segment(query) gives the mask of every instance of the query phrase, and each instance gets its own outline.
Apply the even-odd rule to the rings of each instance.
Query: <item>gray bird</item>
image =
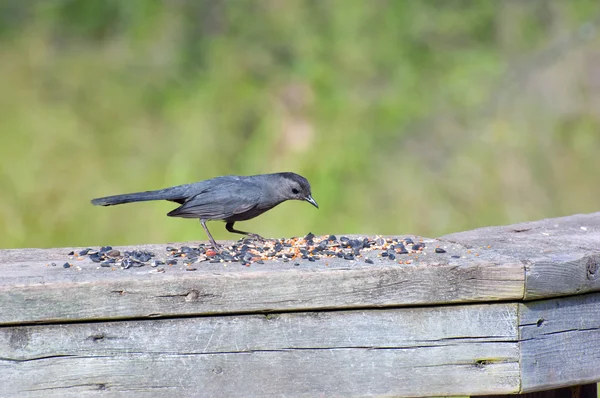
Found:
[[[166,214],[171,217],[198,218],[214,248],[218,250],[219,246],[210,233],[206,225],[206,221],[213,220],[221,220],[225,222],[227,231],[262,239],[259,235],[234,229],[235,222],[248,220],[258,216],[287,200],[301,200],[306,201],[318,208],[318,204],[312,197],[310,184],[307,179],[297,174],[289,172],[246,176],[222,176],[199,182],[171,187],[159,190],[134,193],[97,198],[90,201],[94,205],[108,206],[141,201],[168,200],[182,205]]]

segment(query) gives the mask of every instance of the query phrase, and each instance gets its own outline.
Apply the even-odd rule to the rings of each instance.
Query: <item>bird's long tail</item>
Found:
[[[92,199],[91,204],[99,206],[109,206],[128,203],[137,202],[159,200],[168,200],[177,202],[183,199],[181,193],[180,189],[167,188],[167,189],[158,190],[133,193],[118,195],[104,197]]]

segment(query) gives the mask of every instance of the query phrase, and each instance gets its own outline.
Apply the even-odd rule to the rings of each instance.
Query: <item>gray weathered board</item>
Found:
[[[292,263],[272,262],[244,267],[238,264],[200,264],[196,272],[185,271],[185,266],[168,267],[160,274],[148,267],[112,270],[84,260],[67,269],[61,267],[71,248],[0,250],[0,396],[79,396],[84,395],[129,396],[422,396],[506,394],[600,381],[600,321],[600,292],[599,270],[600,248],[600,212],[459,233],[436,239],[424,239],[429,249],[408,265],[377,258],[375,265],[341,260]],[[159,252],[166,245],[139,246]],[[446,248],[446,255],[432,252],[435,246]]]
[[[72,248],[0,250],[0,324],[17,324],[27,322],[52,322],[88,319],[125,319],[135,317],[150,317],[301,310],[348,309],[546,298],[600,290],[600,212],[501,227],[484,228],[450,235],[437,239],[423,239],[429,248],[409,265],[378,258],[373,266],[360,261],[332,259],[315,262],[301,261],[298,267],[292,263],[272,262],[245,267],[238,264],[216,264],[202,263],[195,272],[185,271],[185,266],[166,267],[166,273],[155,273],[148,267],[112,270],[89,261],[72,261],[76,266],[65,270],[62,266]],[[146,245],[137,247],[164,253],[165,245]],[[433,253],[437,245],[448,250],[445,254]],[[52,261],[59,265],[48,266]]]
[[[236,315],[0,327],[0,397],[75,397],[92,394],[114,396],[195,396],[218,397],[249,396],[430,396],[507,394],[589,383],[600,379],[600,303],[600,293],[521,303],[472,304],[404,308]]]

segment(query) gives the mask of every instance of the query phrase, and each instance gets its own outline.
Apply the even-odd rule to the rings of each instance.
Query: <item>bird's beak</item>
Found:
[[[318,204],[317,203],[312,197],[311,195],[307,195],[304,199],[305,200],[317,208],[319,208]]]

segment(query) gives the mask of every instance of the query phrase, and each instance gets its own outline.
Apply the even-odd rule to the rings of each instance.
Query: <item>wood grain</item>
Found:
[[[525,265],[525,299],[530,300],[600,291],[600,213],[575,215],[498,227],[487,227],[443,236],[440,240],[459,244],[472,251],[480,250],[489,246],[497,255]]]
[[[600,212],[464,232],[436,239],[422,238],[429,249],[408,264],[375,257],[375,264],[337,259],[294,263],[270,262],[244,267],[238,264],[198,264],[193,273],[184,266],[166,267],[162,274],[149,267],[111,270],[85,260],[66,259],[71,248],[0,250],[0,396],[38,397],[95,395],[126,396],[426,396],[514,394],[587,384],[600,380],[600,356]],[[134,248],[164,253],[166,245],[147,245]],[[446,249],[446,253],[434,253],[436,245]],[[75,265],[69,268],[60,267],[67,260]]]
[[[83,394],[132,394],[136,396],[158,396],[162,395],[227,397],[232,396],[422,396],[498,392],[517,392],[519,384],[517,310],[517,304],[500,304],[496,306],[479,305],[381,310],[232,316],[14,327],[0,328],[0,372],[3,381],[0,385],[0,396],[77,396]]]
[[[600,360],[600,293],[522,304],[520,311],[520,331],[523,390],[528,391],[542,390],[565,386],[585,384],[600,381],[600,370],[596,365]]]
[[[402,266],[395,264],[367,266],[356,264],[349,266],[341,260],[334,260],[329,266],[295,267],[281,263],[247,268],[237,264],[227,267],[220,264],[193,272],[174,270],[161,274],[138,270],[107,271],[103,269],[97,270],[95,265],[81,265],[82,270],[37,268],[43,270],[42,282],[37,278],[33,267],[25,267],[33,276],[6,277],[0,281],[0,325],[39,322],[60,322],[72,320],[97,320],[217,314],[309,310],[371,308],[442,303],[504,300],[523,296],[523,271],[520,265],[478,265]]]

